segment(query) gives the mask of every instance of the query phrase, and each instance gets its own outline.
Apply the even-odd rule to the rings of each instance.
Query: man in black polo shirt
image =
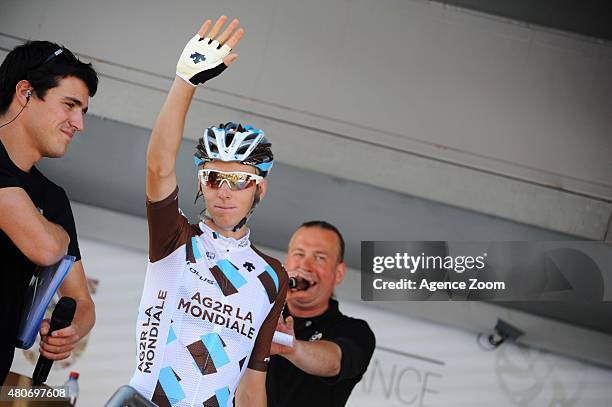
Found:
[[[286,319],[278,323],[277,330],[296,336],[293,348],[272,343],[271,356],[266,383],[269,407],[290,406],[344,406],[355,385],[360,381],[367,368],[375,347],[375,336],[365,321],[343,315],[339,310],[337,300],[332,298],[334,287],[342,281],[346,267],[344,260],[344,239],[336,227],[324,221],[311,221],[303,224],[294,234],[290,241],[285,266],[290,276],[306,280],[309,286],[306,290],[291,289],[287,296],[287,306],[283,314]]]
[[[78,342],[92,328],[95,318],[94,305],[89,294],[81,260],[73,217],[68,199],[63,189],[46,178],[34,165],[44,157],[60,157],[64,155],[75,133],[84,129],[83,117],[87,109],[89,98],[95,94],[98,81],[97,76],[91,65],[81,62],[67,49],[48,41],[33,41],[17,47],[9,53],[0,66],[0,330],[0,385],[4,382],[12,363],[18,327],[22,311],[25,293],[37,265],[45,266],[55,264],[66,254],[75,256],[77,260],[60,287],[60,294],[74,298],[78,306],[72,325],[48,335],[49,324],[46,319],[42,324],[40,332],[43,337],[39,351],[48,359],[59,360],[67,358]]]

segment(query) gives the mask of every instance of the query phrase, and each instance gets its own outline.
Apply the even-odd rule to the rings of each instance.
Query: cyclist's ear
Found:
[[[259,201],[263,200],[264,197],[267,191],[267,180],[265,179],[259,183],[256,187],[258,188],[259,194]]]

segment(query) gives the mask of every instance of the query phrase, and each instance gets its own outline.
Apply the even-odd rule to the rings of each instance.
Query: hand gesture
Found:
[[[186,45],[181,55],[177,64],[177,75],[191,85],[196,86],[204,83],[220,74],[233,62],[239,57],[234,53],[230,54],[231,50],[239,43],[243,36],[244,32],[243,28],[238,28],[239,24],[239,19],[234,19],[224,31],[219,35],[228,18],[225,16],[221,16],[211,29],[212,21],[207,19],[203,24],[198,32]]]

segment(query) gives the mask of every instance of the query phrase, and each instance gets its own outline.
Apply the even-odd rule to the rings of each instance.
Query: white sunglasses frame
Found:
[[[221,174],[227,174],[229,175],[234,174],[245,175],[249,177],[254,180],[256,185],[259,185],[265,178],[261,176],[256,174],[246,172],[238,171],[223,171],[215,169],[199,169],[198,172],[198,181],[203,188],[207,187],[206,186],[207,177],[209,172],[215,172]],[[242,191],[246,189],[233,189],[228,179],[221,180],[219,188],[222,186],[224,181],[227,183],[228,188],[232,191]]]

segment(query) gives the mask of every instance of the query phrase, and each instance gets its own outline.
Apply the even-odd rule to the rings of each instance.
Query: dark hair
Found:
[[[322,229],[331,231],[337,235],[339,242],[339,262],[343,262],[344,260],[345,246],[345,242],[343,237],[339,230],[333,225],[325,221],[319,220],[308,221],[303,223],[299,228],[308,227],[318,227]]]
[[[0,66],[0,115],[4,115],[8,110],[14,94],[17,83],[22,80],[27,80],[32,86],[37,97],[43,99],[49,89],[56,87],[61,79],[71,76],[82,80],[88,88],[90,96],[94,96],[97,90],[98,80],[97,74],[90,63],[85,63],[78,60],[72,52],[57,44],[46,41],[32,41],[16,47],[8,54]],[[62,49],[61,53],[56,52]]]

